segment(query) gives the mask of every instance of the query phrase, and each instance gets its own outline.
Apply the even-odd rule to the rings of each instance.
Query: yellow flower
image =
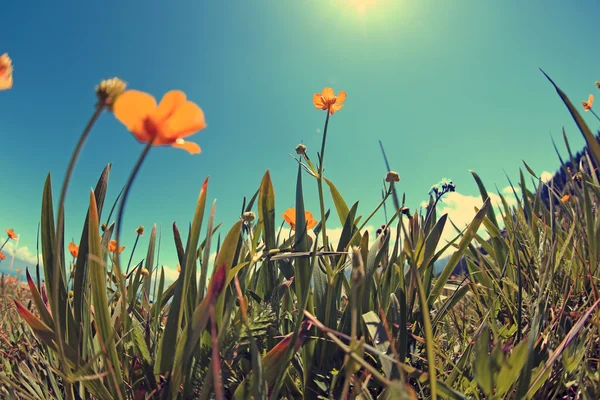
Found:
[[[168,145],[186,150],[191,154],[199,154],[201,150],[197,143],[187,142],[182,138],[192,135],[206,127],[205,117],[201,108],[193,102],[188,101],[185,93],[177,90],[167,92],[158,105],[155,98],[149,94],[135,90],[128,90],[119,96],[114,104],[113,110],[115,117],[127,127],[140,142],[149,142],[155,136],[154,145]]]
[[[295,230],[296,224],[296,210],[293,208],[288,208],[282,216],[284,219],[290,226],[292,230]],[[317,221],[313,217],[312,213],[308,211],[305,211],[305,217],[306,221],[307,229],[311,229],[317,225]]]
[[[77,258],[78,254],[79,246],[77,246],[74,242],[70,242],[68,246],[68,249],[70,253],[73,257]]]
[[[561,201],[563,204],[568,202],[570,200],[571,196],[572,195],[567,194],[565,195],[561,198]]]
[[[583,101],[582,104],[583,107],[586,112],[592,109],[593,101],[594,101],[594,97],[591,93],[587,101]]]
[[[13,78],[12,74],[13,70],[12,61],[6,52],[0,56],[0,90],[12,89],[13,84]]]
[[[329,110],[330,114],[332,115],[343,108],[343,104],[346,98],[346,92],[340,91],[336,97],[333,90],[334,89],[325,87],[321,93],[317,93],[313,95],[313,101],[315,108],[325,110]]]
[[[117,244],[116,240],[111,240],[109,243],[109,252],[116,253],[117,253]],[[120,246],[118,250],[118,254],[121,254],[125,247],[126,246]]]

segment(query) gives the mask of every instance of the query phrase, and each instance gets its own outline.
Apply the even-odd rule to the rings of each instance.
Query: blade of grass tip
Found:
[[[568,109],[570,113],[584,137],[588,146],[591,150],[593,156],[596,162],[596,165],[600,165],[600,145],[580,114],[566,95],[540,67],[540,70],[553,86],[558,94],[561,98]]]
[[[475,180],[481,195],[482,201],[485,201],[489,196],[487,191],[481,179],[475,171],[470,170],[469,173],[470,172]],[[499,226],[496,217],[493,207],[489,207],[488,212],[488,217],[494,224],[497,228]]]
[[[158,269],[160,264],[160,251],[161,247],[162,231],[162,227],[159,227],[158,243],[157,252],[157,260],[155,266],[156,269]],[[154,281],[153,296],[152,294],[153,304],[156,300],[157,294],[157,279],[155,279]]]
[[[242,221],[238,220],[232,227],[226,236],[218,253],[215,260],[215,265],[221,266],[221,265],[225,264],[225,274],[228,280],[232,266],[236,261],[234,257],[239,239],[242,225]],[[226,291],[223,292],[216,301],[215,307],[217,327],[221,330],[222,329],[224,308],[225,295]],[[216,269],[215,269],[211,278],[211,280],[215,278]]]
[[[275,195],[269,169],[263,176],[260,187],[258,208],[259,216],[259,222],[263,227],[263,235],[265,246],[265,254],[276,248],[275,221]],[[259,268],[259,276],[263,283],[262,287],[264,291],[262,294],[264,298],[270,298],[275,287],[276,264],[268,259],[265,264],[266,268]]]
[[[38,290],[41,290],[40,269],[40,252],[39,248],[40,244],[40,223],[38,223],[37,235],[36,252],[37,259],[36,270],[36,279]]]
[[[121,190],[115,199],[115,200],[108,215],[106,220],[105,225],[108,225],[116,207],[117,206],[122,195],[125,189],[125,187],[124,185],[121,189]]]
[[[109,381],[115,383],[111,391],[114,397],[121,398],[121,388],[123,384],[121,368],[114,338],[106,290],[106,281],[104,271],[104,267],[101,262],[102,256],[102,252],[99,233],[97,206],[94,192],[90,190],[89,226],[90,230],[89,239],[89,249],[90,281],[92,289],[92,298],[94,306],[95,318],[99,336],[106,347],[106,359],[113,365],[110,369],[112,377]]]
[[[154,224],[151,232],[148,246],[147,255],[145,261],[145,266],[148,271],[148,275],[144,279],[144,291],[149,297],[151,292],[150,291],[153,271],[154,261],[154,256],[156,248],[155,244],[156,240],[156,224]]]
[[[203,251],[201,271],[198,288],[197,306],[203,298],[206,286],[206,279],[208,272],[208,263],[209,265],[211,246],[214,227],[214,219],[216,212],[216,198],[212,205],[208,223],[207,234]]]
[[[89,210],[88,210],[79,243],[79,253],[83,256],[77,257],[74,269],[73,291],[74,295],[73,300],[74,317],[78,335],[81,330],[81,326],[83,317],[84,299],[84,295],[87,291],[88,266],[86,256],[88,253],[88,236],[89,226],[88,222],[89,216]],[[97,212],[100,219],[108,186],[108,182],[111,166],[110,162],[104,169],[100,177],[94,190],[98,208]],[[82,342],[80,346],[84,344]]]

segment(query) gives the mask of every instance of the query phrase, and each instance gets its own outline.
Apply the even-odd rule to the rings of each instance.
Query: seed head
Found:
[[[117,97],[123,93],[126,89],[127,85],[124,81],[116,77],[110,79],[104,80],[95,88],[98,99],[100,104],[106,105],[112,112],[112,108]]]

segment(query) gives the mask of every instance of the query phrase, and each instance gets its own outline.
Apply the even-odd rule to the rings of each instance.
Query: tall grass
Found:
[[[289,238],[280,235],[275,190],[268,170],[242,208],[240,219],[216,238],[215,204],[208,210],[209,178],[203,181],[187,236],[174,224],[170,240],[174,241],[181,270],[178,279],[167,287],[164,269],[155,262],[159,248],[154,227],[143,261],[121,265],[119,253],[110,251],[110,240],[117,236],[128,193],[154,137],[148,144],[123,193],[115,225],[110,216],[101,224],[111,166],[105,168],[89,198],[89,213],[83,222],[78,254],[72,266],[65,260],[62,200],[56,221],[50,174],[42,194],[41,230],[43,265],[48,292],[27,273],[27,289],[5,278],[1,283],[3,316],[0,320],[0,389],[6,398],[158,399],[261,398],[503,399],[600,398],[599,265],[600,249],[599,186],[594,167],[600,159],[600,148],[586,123],[564,93],[556,88],[587,141],[590,152],[565,188],[550,188],[550,209],[545,207],[536,186],[544,184],[526,164],[534,184],[533,190],[524,172],[513,190],[518,203],[512,207],[500,192],[501,203],[496,212],[480,177],[473,173],[484,203],[466,229],[457,229],[456,240],[442,244],[442,234],[450,218],[435,211],[443,193],[435,192],[424,211],[411,213],[399,199],[397,174],[389,173],[382,187],[383,199],[377,209],[359,213],[358,202],[347,202],[333,182],[324,176],[325,135],[315,166],[305,147],[298,146],[298,171],[295,188],[296,220]],[[305,211],[304,188],[314,178],[319,189],[320,221],[311,231]],[[366,228],[382,205],[391,212],[379,234],[374,239]],[[326,235],[326,218],[338,219],[344,228],[338,241]],[[335,136],[335,120],[350,110],[333,115],[325,103],[325,132]],[[455,250],[441,273],[435,276],[434,265],[450,247]],[[468,276],[451,275],[463,256],[468,268]],[[66,192],[68,180],[63,185],[61,200]],[[480,237],[484,228],[490,239]]]

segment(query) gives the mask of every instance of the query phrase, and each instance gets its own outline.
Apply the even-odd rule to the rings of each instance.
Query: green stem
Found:
[[[120,238],[122,226],[122,221],[123,213],[127,198],[134,180],[150,149],[155,140],[156,134],[146,145],[136,163],[123,190],[123,196],[119,208],[116,224],[116,248],[118,249],[120,245]],[[120,255],[117,250],[116,257],[117,281],[121,295],[122,300],[121,303],[121,315],[126,316],[127,315],[127,305],[125,299],[127,298],[120,266]],[[128,331],[129,327],[129,319],[123,318],[124,320],[125,331]]]
[[[4,248],[6,244],[10,239],[11,238],[7,238],[3,244],[0,248],[0,251]]]
[[[600,117],[597,115],[593,109],[590,109],[591,113],[600,121]]]
[[[326,221],[324,200],[323,191],[323,172],[324,154],[327,135],[329,118],[330,118],[330,105],[327,110],[327,111],[323,134],[323,138],[321,148],[319,155],[319,163],[317,180],[318,186],[319,201],[320,205],[321,221],[321,228],[323,241],[323,245],[326,252],[328,249],[328,240],[326,228]],[[327,257],[324,258],[327,272],[330,279],[334,271],[331,271],[331,266],[329,265],[329,261]]]
[[[57,315],[58,321],[55,325],[57,342],[61,364],[66,365],[66,360],[64,350],[64,341],[60,318],[59,291],[59,282],[62,276],[65,272],[60,270],[64,267],[58,264],[61,256],[57,250],[62,247],[60,238],[64,232],[64,204],[69,182],[79,155],[94,124],[97,120],[105,107],[105,104],[99,102],[96,106],[95,111],[82,133],[77,143],[67,168],[62,187],[58,205],[58,215],[56,229],[55,250],[53,254],[53,265],[49,268],[54,268],[58,271],[59,275],[55,276],[51,283],[52,287],[51,292],[51,300],[53,315]],[[71,385],[69,384],[65,391],[68,399],[72,397]]]
[[[131,264],[134,253],[139,240],[140,235],[138,234],[137,233],[136,239],[134,243],[133,249],[132,249],[127,267],[126,272],[128,275]]]

